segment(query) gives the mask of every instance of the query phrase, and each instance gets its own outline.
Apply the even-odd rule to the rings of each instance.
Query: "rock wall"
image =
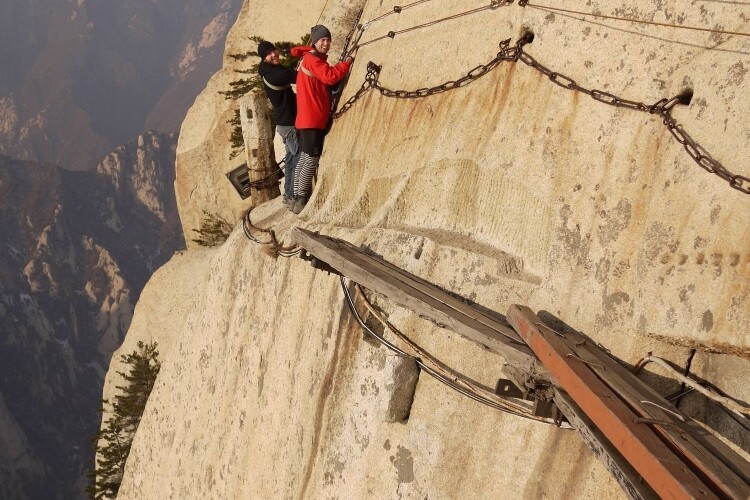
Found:
[[[570,326],[596,339],[628,364],[652,351],[683,366],[694,348],[690,372],[714,382],[736,397],[748,401],[750,366],[750,233],[746,223],[750,198],[694,163],[657,116],[607,105],[556,85],[524,63],[503,62],[472,84],[420,99],[387,98],[371,90],[335,123],[327,139],[314,197],[299,218],[292,215],[276,199],[253,212],[253,222],[286,238],[286,229],[298,225],[359,244],[417,275],[501,314],[513,303],[527,304],[550,324]],[[622,497],[620,489],[575,433],[505,415],[467,399],[420,373],[408,418],[395,423],[382,416],[395,394],[386,350],[367,341],[345,308],[338,280],[296,259],[274,259],[237,229],[224,245],[201,256],[207,273],[192,283],[185,316],[169,350],[134,443],[121,492],[123,498],[183,497],[292,498],[461,498],[585,498]],[[687,132],[728,169],[747,176],[749,99],[742,91],[750,39],[558,14],[512,5],[485,10],[367,44],[361,49],[343,99],[348,99],[361,85],[368,59],[382,66],[379,82],[387,88],[414,90],[455,80],[497,55],[499,42],[532,31],[536,38],[526,48],[539,62],[576,80],[580,85],[648,103],[692,89],[693,101],[672,111]],[[184,122],[178,153],[178,189],[183,228],[205,207],[236,217],[241,208],[223,193],[223,143],[214,143],[225,108],[210,85]],[[501,376],[501,358],[378,297],[391,322],[448,365],[489,387]],[[736,31],[742,24],[728,6],[642,0],[626,12],[583,0],[565,3],[568,9]],[[485,1],[423,2],[370,24],[361,42],[487,5]],[[693,395],[684,398],[680,410],[704,423],[747,458],[749,436],[715,406]],[[247,2],[231,34],[227,52],[235,50],[238,33],[273,32],[266,1]],[[365,1],[363,21],[388,12],[399,2]],[[679,386],[656,372],[645,377],[665,395]],[[138,308],[128,337],[148,336],[159,329],[136,326]],[[180,275],[179,261],[165,267]]]

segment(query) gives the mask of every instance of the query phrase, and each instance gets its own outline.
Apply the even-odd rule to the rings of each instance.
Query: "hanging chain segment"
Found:
[[[563,88],[585,94],[597,101],[615,107],[624,108],[660,116],[664,124],[677,142],[682,145],[688,154],[700,167],[726,181],[730,187],[743,193],[750,194],[750,177],[732,173],[695,141],[672,116],[672,109],[679,104],[688,105],[692,97],[692,93],[685,93],[668,99],[664,98],[652,104],[626,99],[605,91],[583,87],[570,77],[554,71],[537,61],[532,55],[525,51],[524,46],[533,41],[533,34],[527,33],[518,40],[515,45],[511,45],[511,38],[500,42],[500,50],[493,59],[486,64],[476,66],[461,78],[445,82],[439,85],[412,90],[395,90],[384,87],[378,82],[382,67],[372,62],[368,62],[365,79],[361,87],[333,116],[336,120],[353,107],[356,102],[373,87],[383,96],[404,99],[422,98],[456,89],[467,85],[484,76],[503,61],[521,62],[547,76],[550,81]]]

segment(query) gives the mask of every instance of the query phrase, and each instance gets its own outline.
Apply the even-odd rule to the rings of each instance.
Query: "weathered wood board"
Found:
[[[543,380],[547,380],[546,371],[533,353],[512,328],[431,284],[374,256],[368,255],[344,241],[313,233],[296,227],[292,233],[293,240],[308,252],[349,278],[369,289],[387,296],[397,304],[407,308],[477,343],[502,356],[507,363],[519,368]]]
[[[619,451],[660,496],[707,498],[715,497],[746,498],[750,497],[750,485],[747,481],[747,462],[718,440],[708,438],[705,431],[696,432],[697,424],[682,416],[676,408],[582,335],[571,332],[561,333],[543,325],[538,317],[525,306],[513,305],[508,312],[509,321],[542,359],[553,377],[609,441],[616,444]]]

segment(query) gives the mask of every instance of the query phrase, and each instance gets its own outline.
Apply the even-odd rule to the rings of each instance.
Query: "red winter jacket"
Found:
[[[330,99],[328,85],[334,85],[344,78],[350,68],[351,62],[340,62],[331,67],[327,62],[327,55],[318,53],[311,46],[299,46],[291,49],[292,56],[302,59],[296,80],[297,88],[297,113],[295,125],[296,129],[323,129],[327,127],[330,114]],[[306,69],[315,76],[309,76],[305,73]]]

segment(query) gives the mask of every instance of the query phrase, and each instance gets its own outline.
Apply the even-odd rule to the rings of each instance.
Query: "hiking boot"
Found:
[[[284,193],[282,199],[282,203],[287,206],[290,206],[290,204],[292,200]]]
[[[295,198],[292,205],[291,204],[291,209],[293,213],[298,214],[304,209],[308,201],[306,198],[299,197],[301,198]]]

